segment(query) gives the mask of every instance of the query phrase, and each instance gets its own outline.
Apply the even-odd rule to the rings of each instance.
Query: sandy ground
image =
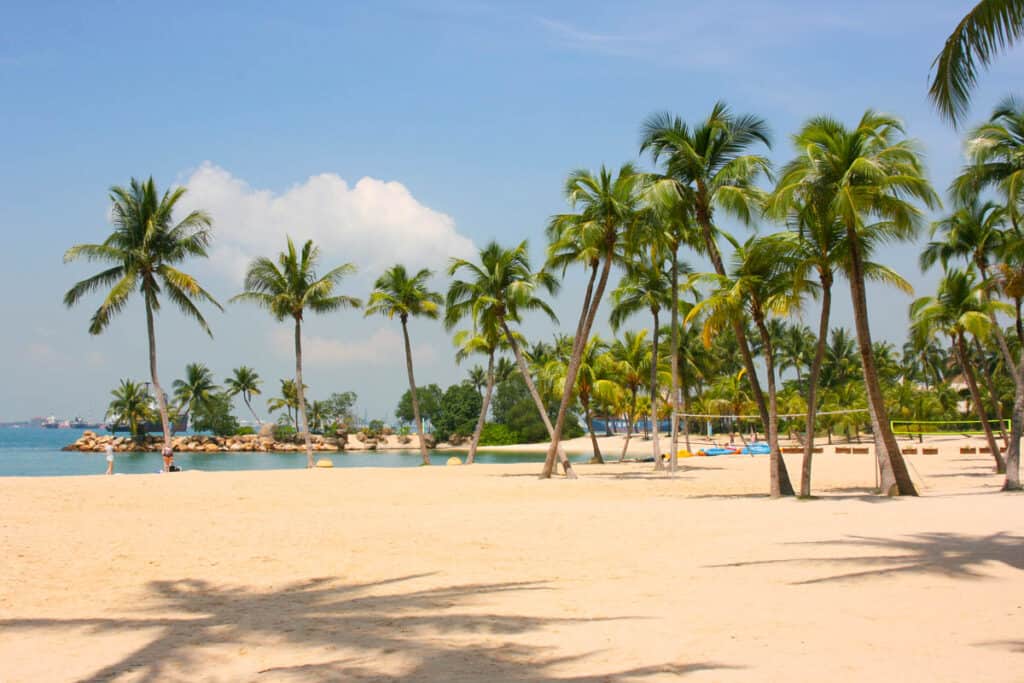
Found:
[[[1000,493],[986,455],[913,456],[913,470],[924,494],[920,499],[883,500],[870,494],[874,464],[869,456],[825,454],[816,460],[817,501],[767,500],[767,458],[740,456],[686,459],[675,479],[651,473],[649,464],[580,466],[581,480],[537,481],[537,465],[243,472],[0,480],[0,681],[314,681],[323,680],[510,681],[903,681],[1020,681],[1024,664],[1024,496]]]

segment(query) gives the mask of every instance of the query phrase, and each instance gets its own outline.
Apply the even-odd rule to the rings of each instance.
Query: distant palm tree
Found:
[[[460,331],[455,334],[454,341],[457,348],[456,360],[460,361],[473,354],[482,354],[487,356],[488,362],[486,373],[485,391],[482,397],[481,408],[471,440],[465,464],[474,464],[477,451],[489,408],[494,386],[496,382],[495,355],[504,345],[502,334],[493,317],[484,317],[477,329]]]
[[[418,431],[420,448],[423,465],[429,465],[430,461],[420,412],[413,369],[412,354],[408,331],[408,321],[410,317],[423,317],[436,320],[439,316],[442,298],[440,294],[428,288],[427,282],[433,274],[429,269],[421,269],[414,275],[410,276],[403,265],[398,264],[391,267],[376,281],[366,307],[366,315],[384,315],[391,319],[398,317],[402,326],[407,369],[411,399],[416,427]]]
[[[298,422],[296,415],[297,415],[299,406],[295,381],[292,379],[280,379],[280,395],[268,399],[267,403],[269,412],[273,413],[279,410],[284,410],[288,421],[292,426],[296,426]],[[304,391],[309,387],[303,386]]]
[[[606,342],[597,335],[592,335],[582,353],[574,387],[571,388],[574,397],[578,399],[583,410],[585,423],[592,442],[593,453],[590,464],[604,464],[604,460],[593,427],[593,404],[598,397],[608,394],[614,387],[611,363],[606,353],[608,347]],[[564,357],[556,357],[549,360],[544,369],[545,382],[553,387],[557,393],[562,394],[566,388],[569,360],[572,354],[570,350]]]
[[[213,373],[207,366],[201,363],[191,363],[186,366],[186,376],[184,380],[180,379],[174,380],[172,386],[179,413],[183,411],[190,417],[195,413],[197,408],[204,407],[219,390],[219,388],[214,381]]]
[[[195,302],[203,300],[221,308],[214,298],[193,277],[173,267],[189,257],[206,257],[212,233],[210,216],[201,211],[193,211],[176,223],[172,222],[175,206],[186,191],[181,187],[159,194],[152,177],[142,183],[132,178],[128,188],[117,186],[110,189],[111,208],[114,230],[101,244],[81,244],[68,249],[64,256],[65,263],[83,259],[110,263],[112,267],[75,284],[64,296],[65,306],[75,306],[85,295],[110,286],[103,302],[91,318],[89,334],[97,335],[104,331],[114,316],[124,309],[132,293],[137,290],[142,295],[146,316],[151,379],[160,413],[165,447],[170,448],[171,432],[166,398],[158,379],[157,371],[154,314],[159,311],[161,293],[212,337],[212,333]]]
[[[313,467],[312,445],[306,408],[302,375],[301,325],[307,309],[315,313],[327,313],[349,308],[361,308],[361,300],[348,296],[335,294],[335,289],[343,278],[356,270],[352,264],[344,264],[329,271],[321,277],[317,277],[316,266],[319,259],[319,250],[310,239],[305,243],[300,253],[289,236],[286,251],[279,254],[277,263],[266,257],[257,258],[248,267],[244,283],[244,292],[232,298],[232,302],[251,302],[267,310],[279,321],[291,318],[294,322],[294,338],[296,365],[295,381],[298,409],[305,441],[308,467]]]
[[[997,53],[1011,46],[1024,35],[1024,3],[1020,0],[981,0],[961,21],[946,41],[943,49],[932,63],[935,73],[928,93],[942,116],[955,125],[967,115],[970,92],[976,84],[979,68],[988,66]]]
[[[547,231],[549,242],[547,268],[565,270],[572,264],[582,264],[590,273],[574,340],[574,348],[568,364],[565,386],[554,426],[552,438],[541,476],[549,479],[553,470],[583,353],[613,265],[622,262],[630,231],[638,228],[643,216],[642,191],[647,178],[630,163],[622,165],[615,176],[603,166],[596,175],[584,169],[571,172],[565,183],[565,194],[570,206],[579,211],[555,216],[549,224]]]
[[[483,388],[487,383],[488,374],[486,369],[479,365],[474,365],[468,372],[468,379],[481,397],[483,396]]]
[[[326,402],[314,400],[309,404],[309,414],[310,428],[315,432],[322,433],[325,419],[329,409]]]
[[[251,404],[252,397],[261,393],[260,387],[263,383],[255,370],[247,366],[241,366],[233,370],[233,375],[224,381],[227,388],[227,395],[232,397],[240,394],[244,402],[258,424],[262,424]]]
[[[114,398],[109,404],[107,412],[107,418],[112,425],[126,425],[134,438],[141,435],[141,423],[152,419],[152,411],[150,405],[150,397],[143,383],[136,383],[129,379],[122,379],[119,387],[111,392]]]
[[[495,374],[495,379],[496,383],[501,383],[511,378],[518,370],[514,361],[506,357],[503,356],[496,359]]]
[[[881,244],[912,240],[923,223],[923,213],[914,200],[930,208],[938,205],[938,198],[928,181],[915,143],[905,138],[902,124],[895,118],[868,110],[852,129],[829,117],[814,117],[793,138],[801,154],[786,166],[785,183],[788,193],[810,197],[844,227],[841,270],[849,283],[855,323],[876,448],[882,491],[889,495],[916,495],[916,491],[890,426],[872,349],[865,284],[871,277],[866,265],[874,248]]]
[[[985,410],[985,404],[982,400],[967,345],[967,334],[982,339],[987,338],[992,328],[991,320],[998,311],[1004,313],[1013,309],[1006,303],[990,301],[983,293],[972,272],[949,269],[945,274],[939,284],[937,295],[919,298],[911,306],[912,333],[919,338],[926,339],[938,332],[947,333],[953,344],[953,348],[965,379],[992,455],[995,460],[997,473],[1006,473],[1006,464],[1001,455]]]
[[[637,413],[638,391],[644,381],[644,374],[648,372],[652,364],[652,345],[647,342],[648,330],[642,329],[636,332],[626,331],[622,339],[616,339],[609,348],[608,355],[612,365],[616,384],[622,388],[627,398],[625,405],[627,417],[627,432],[619,458],[620,463],[625,457],[633,431],[633,422],[630,418]]]

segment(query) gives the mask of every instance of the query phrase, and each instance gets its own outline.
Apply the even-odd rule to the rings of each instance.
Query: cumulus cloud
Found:
[[[410,267],[443,268],[449,256],[468,257],[474,253],[473,241],[457,232],[453,218],[420,203],[402,183],[365,177],[351,185],[336,174],[326,173],[311,177],[280,193],[256,188],[213,163],[205,162],[186,180],[187,193],[181,202],[186,210],[201,208],[211,214],[215,225],[215,240],[210,259],[235,280],[240,280],[246,266],[254,256],[276,254],[282,250],[287,234],[297,242],[313,239],[323,252],[326,265],[341,262],[353,262],[363,274],[374,276],[390,265],[400,262]]]
[[[361,365],[393,365],[398,362],[404,366],[404,345],[401,334],[394,328],[380,327],[358,339],[351,340],[311,335],[304,335],[302,343],[303,359],[311,364],[323,366],[360,364]],[[272,336],[272,346],[279,355],[291,358],[294,351],[294,340],[293,331],[278,326]],[[413,345],[412,352],[416,364],[430,364],[437,360],[436,352],[433,347]]]

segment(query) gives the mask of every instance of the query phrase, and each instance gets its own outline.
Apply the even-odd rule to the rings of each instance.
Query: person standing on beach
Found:
[[[107,444],[105,448],[107,467],[105,474],[108,475],[113,475],[114,459],[114,450],[112,444]]]
[[[173,465],[173,449],[170,445],[165,445],[162,450],[163,462],[163,472],[170,472]]]

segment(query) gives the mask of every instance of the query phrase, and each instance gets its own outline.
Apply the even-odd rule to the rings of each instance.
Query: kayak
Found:
[[[770,446],[765,443],[751,443],[741,451],[742,454],[755,455],[765,455],[770,454]]]
[[[707,456],[716,456],[730,454],[735,454],[739,452],[738,450],[732,448],[716,447],[705,449],[701,452]]]

